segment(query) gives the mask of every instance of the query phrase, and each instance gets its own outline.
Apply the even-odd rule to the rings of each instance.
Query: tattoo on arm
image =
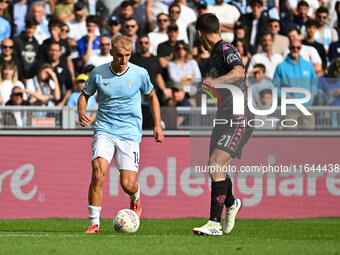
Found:
[[[236,81],[244,78],[245,77],[244,72],[244,70],[242,66],[235,66],[231,71],[224,75],[218,78],[219,80],[224,82],[225,83],[232,83]]]

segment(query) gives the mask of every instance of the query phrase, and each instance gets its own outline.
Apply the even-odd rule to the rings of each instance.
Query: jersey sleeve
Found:
[[[85,85],[82,91],[87,95],[91,96],[94,95],[97,89],[96,76],[94,72],[92,72],[89,77],[85,84]]]
[[[148,95],[152,92],[153,88],[154,88],[152,83],[151,83],[149,75],[147,71],[145,69],[143,72],[143,78],[141,88],[141,92],[142,90],[143,94]]]
[[[223,47],[222,52],[223,59],[225,63],[230,69],[230,70],[234,68],[236,66],[240,66],[244,67],[241,56],[240,55],[236,48],[232,47]]]

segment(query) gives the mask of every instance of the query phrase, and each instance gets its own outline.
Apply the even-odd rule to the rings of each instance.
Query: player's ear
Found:
[[[197,29],[198,37],[201,37],[201,32],[202,31],[198,30]]]

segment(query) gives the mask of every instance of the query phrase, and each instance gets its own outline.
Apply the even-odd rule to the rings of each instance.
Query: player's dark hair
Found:
[[[220,25],[218,18],[213,14],[211,13],[205,13],[198,18],[196,22],[195,29],[208,34],[212,34],[219,33]]]
[[[31,28],[38,25],[37,21],[33,20],[35,19],[29,18],[31,19],[26,19],[25,24],[26,28]]]
[[[264,89],[259,92],[260,98],[268,94],[272,95],[272,90],[270,89]]]
[[[132,1],[123,1],[120,6],[121,10],[123,8],[125,8],[129,6],[133,7],[133,5]]]
[[[328,15],[328,9],[324,7],[319,7],[316,11],[316,15],[317,15],[321,13],[327,13]]]
[[[93,23],[97,25],[98,27],[99,23],[99,20],[97,16],[95,15],[89,15],[86,19],[86,24],[91,23]]]
[[[264,74],[266,71],[266,69],[264,65],[260,63],[258,63],[254,65],[254,68],[258,68],[257,67],[261,69],[263,72]]]
[[[305,1],[300,1],[297,6],[298,9],[300,6],[304,6],[308,8],[309,8],[309,4]]]

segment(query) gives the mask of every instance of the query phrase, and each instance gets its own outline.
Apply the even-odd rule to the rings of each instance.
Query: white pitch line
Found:
[[[47,236],[66,237],[82,237],[95,236],[99,236],[99,235],[95,235],[77,234],[0,234],[0,238],[3,237],[40,237]],[[143,234],[139,235],[133,234],[125,234],[121,233],[123,234],[101,235],[100,236],[104,237],[107,236],[113,237],[120,236],[131,236],[136,237],[141,236],[156,237],[160,237],[164,236],[165,237],[169,237],[180,236],[178,235],[153,235]]]

